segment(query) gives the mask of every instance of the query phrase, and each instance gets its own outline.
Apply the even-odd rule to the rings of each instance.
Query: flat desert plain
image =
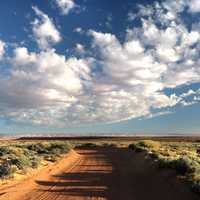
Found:
[[[119,200],[189,200],[198,200],[199,196],[190,190],[186,182],[176,176],[176,172],[170,169],[158,170],[156,165],[151,159],[146,157],[146,152],[136,153],[127,148],[127,144],[134,140],[134,138],[102,138],[88,140],[91,142],[97,142],[101,144],[107,142],[120,143],[120,146],[110,145],[99,145],[95,146],[91,145],[81,145],[71,150],[59,160],[47,166],[37,170],[32,176],[28,176],[22,180],[14,180],[0,186],[0,200],[83,200],[94,200],[98,199]],[[73,141],[78,141],[81,143],[85,142],[84,139],[73,139]],[[183,138],[183,140],[191,141],[191,138]],[[170,140],[168,137],[166,141]],[[24,142],[25,138],[21,141]]]

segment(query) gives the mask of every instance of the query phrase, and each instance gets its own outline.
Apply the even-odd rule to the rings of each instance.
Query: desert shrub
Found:
[[[13,154],[17,156],[23,155],[24,152],[22,148],[20,148],[13,146],[8,146],[10,147],[6,146],[0,146],[0,156],[4,156],[9,154]]]
[[[58,155],[59,157],[59,155],[64,153],[65,151],[59,148],[54,148],[49,152],[54,155]]]
[[[54,142],[56,143],[51,143],[48,147],[48,149],[47,147],[48,152],[52,152],[54,154],[60,154],[67,153],[71,147],[69,143],[63,142]]]
[[[129,144],[128,148],[135,151],[136,152],[141,152],[145,150],[145,148],[138,143],[132,143],[134,144]]]
[[[12,165],[8,162],[4,162],[0,164],[0,178],[4,178],[9,177],[14,173],[17,171],[17,167],[14,165]]]
[[[143,140],[129,145],[129,149],[131,149],[135,151],[142,151],[146,150],[149,156],[150,156],[155,160],[158,165],[159,168],[164,168],[176,170],[176,174],[183,175],[192,185],[192,190],[196,192],[200,193],[200,145],[195,143],[177,142],[157,142],[149,140]]]
[[[191,161],[187,158],[180,158],[180,159],[172,161],[172,167],[176,170],[178,174],[185,175],[187,173],[191,173],[195,172],[195,168],[193,166]]]
[[[191,187],[194,192],[199,193],[200,193],[200,163],[196,163],[196,161],[194,165],[193,163],[193,165],[195,169],[195,171],[190,179],[192,182],[192,183]]]
[[[77,147],[97,147],[97,144],[88,142],[89,143],[83,143],[76,146]]]
[[[160,151],[160,153],[162,156],[169,157],[171,156],[172,152],[170,152],[166,150],[162,151]]]
[[[47,145],[46,145],[43,143],[31,143],[33,144],[29,144],[25,147],[30,150],[38,153],[39,154],[43,154],[48,153]]]
[[[154,159],[158,159],[159,157],[159,153],[152,151],[154,152],[149,153],[149,156]]]
[[[60,157],[56,156],[56,154],[53,155],[47,154],[45,156],[44,154],[44,159],[47,161],[54,162]]]
[[[158,167],[161,168],[172,168],[172,160],[167,158],[158,158]]]
[[[41,158],[36,156],[35,156],[31,158],[31,167],[33,168],[37,168],[39,165],[41,161]]]
[[[192,190],[197,193],[200,193],[200,180],[196,180],[198,181],[194,181],[191,186]]]
[[[56,159],[60,157],[60,155],[65,153],[68,152],[71,147],[69,143],[61,141],[57,141],[59,142],[40,142],[28,143],[20,144],[20,143],[9,145],[11,146],[0,146],[0,178],[9,177],[14,173],[19,170],[24,171],[24,173],[27,168],[37,168],[41,161],[42,160],[46,159],[47,160],[53,161],[58,160]]]
[[[42,142],[44,143],[40,142],[42,143],[38,143],[28,144],[26,147],[26,148],[32,151],[37,153],[38,154],[44,154],[42,155],[51,154],[62,154],[68,152],[71,147],[69,143],[65,142]]]
[[[160,142],[153,141],[149,140],[141,140],[143,141],[139,141],[135,143],[130,144],[128,147],[128,148],[133,150],[137,152],[140,152],[145,150],[154,151],[158,150],[161,146]]]
[[[71,148],[70,144],[67,142],[63,142],[57,141],[59,142],[48,142],[33,144],[28,144],[26,148],[31,151],[32,151],[32,155],[34,151],[37,156],[38,153],[40,157],[41,155],[45,160],[52,161],[56,161],[59,157],[60,155],[68,152]]]
[[[166,158],[162,158],[158,159],[158,164],[159,168],[168,168],[175,169],[178,174],[183,175],[191,173],[194,173],[195,172],[195,168],[191,161],[187,158],[172,159]]]
[[[4,146],[1,146],[0,149],[0,156],[3,156],[9,153],[9,151],[8,147]]]
[[[11,156],[9,159],[10,164],[13,165],[17,166],[17,168],[21,170],[26,168],[28,167],[32,167],[32,164],[31,159],[25,156],[15,157],[17,156]]]
[[[200,154],[200,148],[197,148],[196,152],[199,156]]]
[[[132,150],[135,150],[136,146],[136,144],[134,143],[130,144],[129,144],[128,148]]]
[[[139,141],[138,144],[139,146],[152,149],[154,150],[158,150],[161,146],[161,143],[156,141],[148,140],[142,140],[144,141]]]
[[[117,147],[117,145],[113,143],[103,143],[102,146],[105,147]]]
[[[10,148],[9,146],[10,152],[8,153],[13,154],[16,156],[20,156],[24,154],[24,150],[21,148],[15,146],[11,146]]]
[[[85,143],[84,146],[87,147],[96,147],[98,145],[94,143]]]

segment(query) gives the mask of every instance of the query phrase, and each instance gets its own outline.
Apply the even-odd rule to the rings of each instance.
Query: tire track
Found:
[[[15,191],[10,191],[10,197],[2,199],[0,195],[0,200],[147,200],[145,199],[154,200],[197,200],[200,198],[193,193],[192,193],[184,183],[181,183],[171,171],[159,170],[151,160],[146,158],[144,153],[140,153],[136,154],[125,148],[124,149],[108,147],[95,147],[97,148],[80,149],[75,153],[60,162],[59,162],[49,169],[53,175],[46,173],[46,176],[39,174],[32,182],[36,181],[36,186],[34,187],[29,186],[29,190],[25,190],[23,195],[21,195],[20,190],[23,194],[23,184],[16,186]]]
[[[32,192],[26,195],[30,196],[23,200],[50,200],[48,199],[54,200],[58,200],[56,199],[60,196],[59,195],[58,193],[54,198],[52,198],[52,194],[46,191],[44,192],[40,192],[42,191],[41,188],[36,188],[35,190],[37,191],[33,192]],[[85,161],[84,160],[82,156],[74,163],[73,164],[73,165],[66,170],[66,173],[69,173],[81,163]],[[44,190],[48,190],[50,191],[57,187],[56,183],[52,186],[50,186]],[[54,177],[53,180],[55,182],[61,181],[59,179]],[[38,190],[40,194],[38,195],[37,196]]]

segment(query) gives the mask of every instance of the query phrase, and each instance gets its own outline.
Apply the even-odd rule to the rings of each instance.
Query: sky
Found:
[[[70,0],[1,0],[0,5],[0,134],[23,135],[70,134],[74,135],[135,134],[139,135],[146,134],[162,135],[167,134],[186,134],[191,135],[200,133],[200,0],[194,0]]]

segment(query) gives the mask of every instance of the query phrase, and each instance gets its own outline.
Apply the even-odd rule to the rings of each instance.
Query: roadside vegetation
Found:
[[[110,147],[117,148],[115,147],[120,146],[116,144],[118,143],[108,142],[98,141],[100,142],[77,142],[75,146],[75,148],[89,148],[104,147],[108,147],[112,148]]]
[[[5,179],[13,177],[15,173],[25,174],[29,169],[37,168],[42,162],[46,161],[53,162],[55,161],[62,156],[62,154],[66,153],[71,149],[71,145],[67,142],[58,141],[52,142],[53,141],[49,142],[8,142],[0,144],[0,179]]]
[[[144,141],[139,141],[131,144],[129,145],[129,149],[133,150],[136,152],[147,152],[150,157],[154,159],[160,169],[164,168],[168,168],[176,170],[177,174],[182,176],[186,178],[191,184],[191,189],[196,192],[200,194],[200,144],[198,143],[173,142],[161,142],[149,140],[142,140]]]

